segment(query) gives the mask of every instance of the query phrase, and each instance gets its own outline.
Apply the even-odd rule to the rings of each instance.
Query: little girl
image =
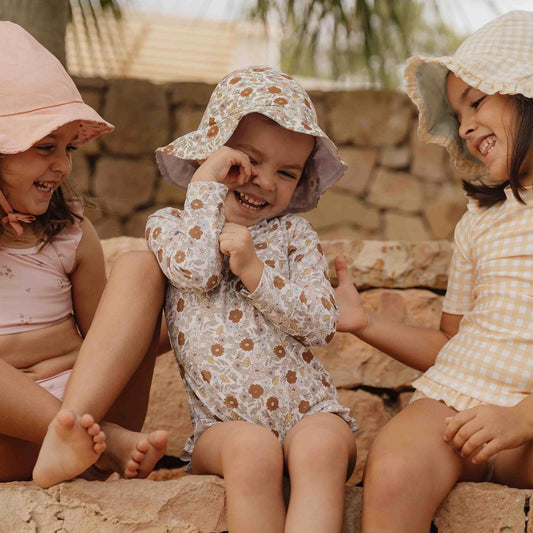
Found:
[[[72,80],[57,60],[22,28],[4,20],[0,25],[0,390],[0,481],[29,480],[41,445],[50,423],[50,434],[42,462],[35,470],[35,482],[44,487],[80,474],[98,460],[98,466],[85,473],[87,477],[106,477],[114,470],[126,477],[145,477],[164,453],[167,436],[165,432],[137,433],[144,420],[156,345],[157,310],[162,301],[161,281],[155,275],[144,277],[142,262],[149,264],[144,257],[137,262],[139,274],[124,269],[110,281],[110,299],[103,307],[99,326],[81,350],[86,352],[74,384],[68,379],[92,320],[106,281],[102,251],[98,237],[90,222],[83,217],[81,204],[66,195],[62,184],[70,173],[72,151],[114,128],[84,103]],[[137,329],[134,313],[144,310],[132,308],[131,302],[117,303],[116,294],[125,283],[132,283],[135,278],[156,287],[151,293],[153,322],[142,322],[150,332],[144,340],[132,334],[133,351],[122,338],[133,330],[120,327],[122,319]],[[70,399],[64,404],[67,408],[58,414],[67,382]],[[108,373],[110,362],[120,366],[122,372]],[[124,306],[130,314],[113,320]],[[96,422],[104,416],[103,431]]]
[[[342,531],[345,480],[353,469],[356,455],[355,424],[346,408],[339,404],[334,385],[325,369],[313,356],[308,346],[328,344],[334,333],[338,313],[319,239],[307,221],[293,214],[315,207],[321,194],[343,174],[345,166],[340,160],[337,149],[316,124],[316,114],[307,93],[290,77],[270,67],[250,67],[231,73],[216,86],[198,129],[155,152],[163,176],[174,185],[188,188],[184,211],[166,208],[149,217],[146,237],[168,281],[165,310],[172,345],[187,389],[194,433],[186,444],[184,458],[191,461],[190,468],[194,474],[218,474],[226,479],[229,531]],[[292,490],[287,512],[282,493],[283,470],[289,474]]]
[[[336,258],[339,281],[337,296],[340,309],[339,330],[351,332],[402,362],[426,373],[414,383],[416,391],[409,406],[390,421],[376,438],[367,461],[364,483],[363,532],[428,532],[436,509],[457,481],[491,481],[519,488],[533,488],[533,330],[531,324],[533,313],[533,12],[517,11],[503,15],[469,37],[451,58],[410,58],[406,71],[407,91],[419,109],[421,139],[446,146],[457,168],[476,177],[488,173],[477,185],[464,183],[469,200],[468,209],[455,230],[455,246],[439,331],[416,328],[391,322],[364,309],[349,279],[344,258]]]

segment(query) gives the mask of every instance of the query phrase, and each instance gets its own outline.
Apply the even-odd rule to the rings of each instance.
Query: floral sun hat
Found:
[[[475,32],[463,42],[454,55],[435,58],[416,56],[409,59],[404,74],[407,93],[419,109],[419,136],[423,141],[443,145],[449,152],[454,163],[459,170],[470,176],[479,176],[486,173],[485,167],[468,152],[465,141],[458,134],[459,124],[448,102],[446,94],[446,77],[450,71],[470,86],[490,95],[495,93],[508,94],[520,94],[530,98],[533,97],[533,12],[525,11],[511,11],[499,17]]]
[[[264,66],[250,66],[230,73],[215,88],[197,130],[178,138],[166,146],[156,149],[156,159],[163,176],[168,182],[182,188],[186,188],[193,174],[199,165],[197,161],[202,160],[227,142],[244,116],[253,113],[261,113],[286,129],[316,137],[315,147],[307,162],[302,178],[299,182],[285,213],[294,213],[310,210],[316,206],[321,195],[342,176],[347,167],[341,160],[337,148],[317,124],[316,112],[307,93],[293,78],[272,67]]]
[[[12,154],[25,151],[38,141],[56,129],[70,122],[81,120],[76,141],[77,145],[84,144],[104,133],[112,131],[113,126],[100,117],[91,107],[84,103],[80,94],[73,81],[58,60],[26,31],[15,23],[0,20],[0,154]]]

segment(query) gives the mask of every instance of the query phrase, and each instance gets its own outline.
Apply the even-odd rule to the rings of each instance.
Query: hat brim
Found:
[[[13,154],[25,151],[41,139],[45,137],[63,125],[76,121],[81,121],[75,145],[83,145],[105,133],[113,131],[114,126],[106,121],[93,109],[82,101],[76,101],[68,103],[11,115],[0,116],[0,154]]]
[[[225,134],[214,136],[210,134],[211,128],[198,129],[181,137],[164,147],[156,149],[156,160],[163,176],[170,184],[183,188],[187,187],[200,162],[227,142],[237,127],[241,119],[247,114],[258,112],[268,117],[284,128],[301,133],[314,136],[316,140],[315,147],[308,160],[302,176],[287,208],[284,213],[294,213],[307,211],[317,206],[320,196],[342,176],[346,170],[346,164],[341,160],[336,146],[318,126],[312,125],[296,125],[291,123],[289,127],[281,121],[274,108],[270,110],[263,107],[259,110],[250,110],[245,114],[231,114],[223,121]]]

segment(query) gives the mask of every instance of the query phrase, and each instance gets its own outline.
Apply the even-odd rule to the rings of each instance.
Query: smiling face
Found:
[[[510,96],[497,93],[489,95],[471,87],[452,73],[449,73],[446,84],[448,100],[460,125],[459,134],[466,142],[469,152],[483,163],[489,171],[491,179],[499,183],[509,179],[510,162],[513,155],[514,143],[517,125],[515,108]],[[532,180],[528,171],[530,156],[523,163],[521,170],[528,175],[520,183],[525,186],[531,184]]]
[[[225,204],[225,213],[226,221],[248,226],[253,225],[263,220],[275,217],[285,211],[300,180],[305,164],[314,147],[314,137],[285,129],[266,117],[258,114],[252,114],[244,117],[226,145],[245,153],[250,159],[253,169],[251,180],[228,194]]]
[[[78,132],[79,122],[75,121],[62,126],[39,141],[26,151],[15,154],[6,154],[0,155],[0,187],[11,207],[16,211],[37,216],[43,214],[47,211],[53,193],[70,173],[72,164],[72,151],[76,148],[73,144]]]

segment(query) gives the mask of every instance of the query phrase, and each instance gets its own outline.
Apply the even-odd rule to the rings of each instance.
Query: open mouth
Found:
[[[268,205],[268,202],[261,202],[252,198],[245,193],[237,192],[239,191],[234,191],[235,196],[239,203],[249,209],[254,210],[259,210],[263,208]]]
[[[50,183],[35,181],[34,184],[37,189],[42,192],[49,193],[53,192],[54,188],[54,185]]]
[[[479,147],[479,151],[483,157],[487,156],[493,149],[496,142],[496,136],[494,135],[490,135],[484,139],[481,143]]]

